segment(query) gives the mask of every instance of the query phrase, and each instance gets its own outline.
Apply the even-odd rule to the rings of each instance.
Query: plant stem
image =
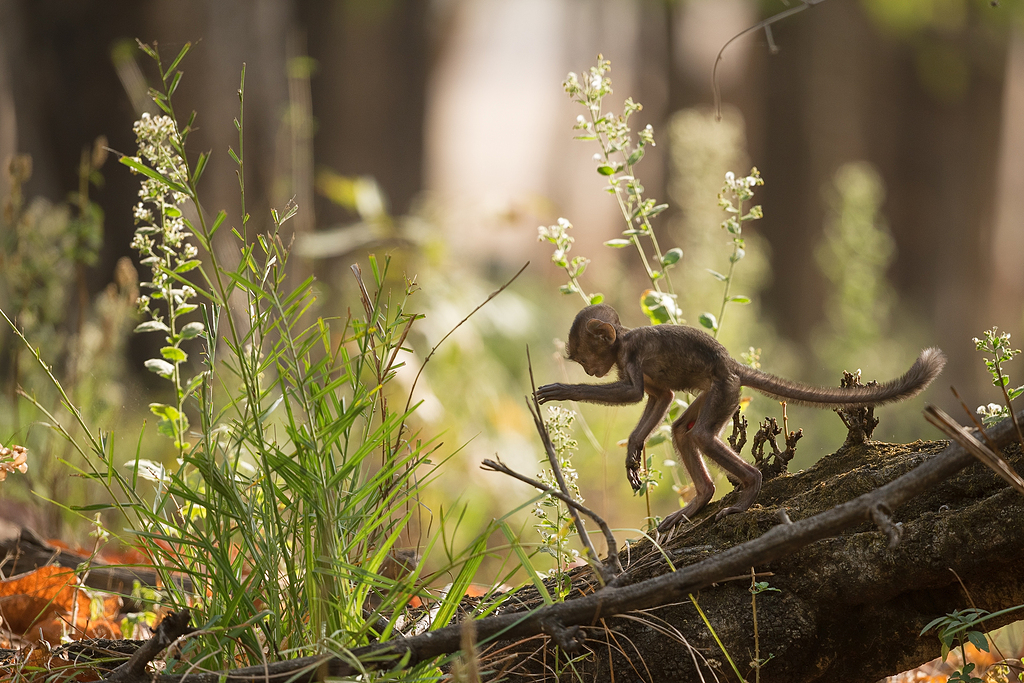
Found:
[[[1001,365],[997,359],[995,365],[999,384],[1005,399],[1007,409],[1010,415],[1017,433],[1018,439],[1024,448],[1024,437],[1020,425],[1014,412],[1011,403],[1006,387],[1008,381],[1004,379],[1001,370]]]

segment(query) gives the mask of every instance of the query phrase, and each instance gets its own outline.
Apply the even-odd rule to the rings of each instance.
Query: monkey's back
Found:
[[[688,326],[663,324],[630,329],[622,340],[630,346],[640,359],[645,381],[652,383],[658,387],[675,391],[703,391],[723,372],[729,372],[729,354],[723,345],[702,330]]]

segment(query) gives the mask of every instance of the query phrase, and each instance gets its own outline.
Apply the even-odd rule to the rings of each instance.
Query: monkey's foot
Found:
[[[683,508],[669,515],[658,525],[658,533],[666,533],[684,520],[688,522],[702,509],[706,506],[713,496],[714,488],[708,494],[696,497],[692,500]]]
[[[715,516],[716,521],[721,519],[729,515],[744,512],[749,508],[749,505],[745,506],[740,506],[739,505],[726,508],[718,512]]]
[[[691,521],[688,516],[683,514],[683,510],[680,509],[666,517],[659,525],[657,529],[660,534],[666,533],[673,529],[676,525],[685,520],[687,522]]]
[[[748,485],[741,490],[740,497],[736,505],[723,509],[716,514],[715,519],[719,520],[729,515],[747,511],[755,501],[760,490],[760,476],[753,485]]]

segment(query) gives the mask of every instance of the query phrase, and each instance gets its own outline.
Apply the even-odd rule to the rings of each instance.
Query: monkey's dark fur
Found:
[[[640,487],[639,470],[644,443],[666,414],[676,390],[700,394],[672,425],[673,443],[694,485],[696,496],[682,509],[668,516],[658,528],[665,532],[683,519],[691,518],[710,501],[716,489],[700,454],[707,455],[740,481],[741,493],[736,505],[721,511],[718,517],[746,510],[753,503],[761,487],[761,473],[731,450],[717,435],[738,408],[741,386],[747,386],[778,399],[830,409],[884,404],[904,400],[921,392],[939,375],[947,359],[938,348],[925,349],[905,375],[879,386],[842,388],[814,387],[783,379],[736,362],[716,339],[694,327],[667,324],[629,329],[622,326],[614,309],[606,304],[585,307],[573,321],[567,344],[567,357],[583,366],[588,375],[602,377],[616,366],[619,380],[608,384],[547,384],[536,391],[538,401],[571,400],[608,404],[638,403],[646,393],[649,398],[640,421],[627,440],[626,475],[635,491]]]

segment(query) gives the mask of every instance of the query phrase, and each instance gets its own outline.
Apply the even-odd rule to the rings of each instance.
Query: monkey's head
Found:
[[[578,313],[571,327],[567,343],[567,358],[580,364],[588,375],[598,377],[605,376],[616,363],[620,344],[620,336],[623,330],[616,312],[611,306],[600,304],[586,307]]]

